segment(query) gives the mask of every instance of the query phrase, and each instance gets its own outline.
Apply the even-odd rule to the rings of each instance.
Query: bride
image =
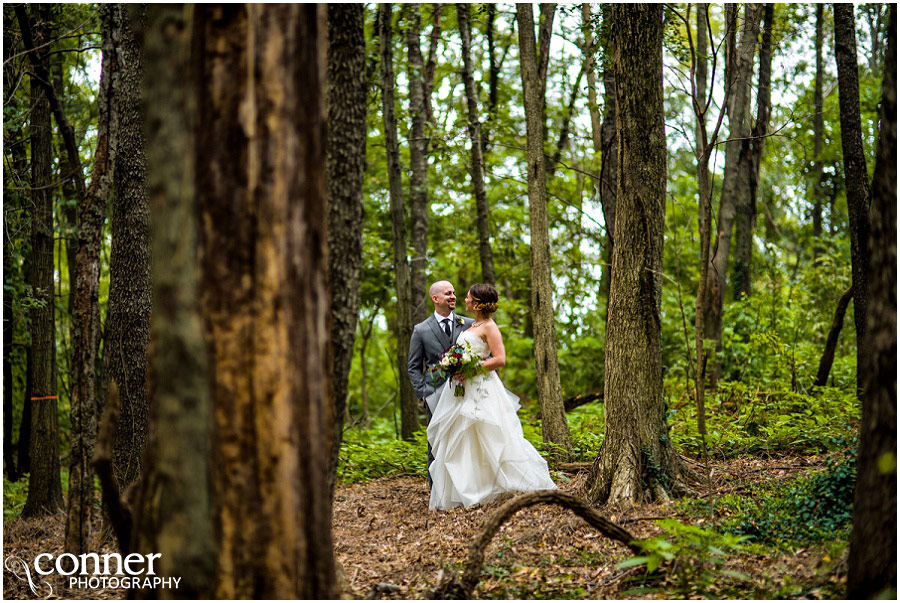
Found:
[[[428,440],[433,449],[434,460],[429,469],[433,481],[429,508],[446,509],[462,505],[466,507],[492,500],[503,492],[521,492],[557,488],[549,474],[547,463],[525,438],[516,412],[519,408],[518,397],[507,391],[495,370],[505,365],[505,352],[500,331],[491,316],[497,310],[498,292],[489,284],[476,284],[471,287],[465,299],[466,310],[474,313],[476,321],[458,337],[458,343],[467,343],[482,359],[481,364],[488,372],[465,381],[465,392],[461,397],[454,396],[455,377],[446,381],[432,409],[434,413],[428,427]]]

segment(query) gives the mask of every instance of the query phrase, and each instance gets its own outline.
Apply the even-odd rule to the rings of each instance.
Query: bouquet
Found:
[[[468,379],[487,372],[481,363],[481,359],[468,343],[455,343],[443,352],[439,362],[429,370],[441,378],[452,378],[457,375],[461,375]],[[459,380],[454,387],[454,395],[458,397],[465,395],[465,387]]]

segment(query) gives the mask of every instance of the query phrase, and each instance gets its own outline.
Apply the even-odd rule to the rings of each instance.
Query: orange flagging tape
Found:
[[[41,397],[33,397],[29,398],[33,401],[48,400],[54,399],[58,399],[58,397],[56,396],[43,396]]]

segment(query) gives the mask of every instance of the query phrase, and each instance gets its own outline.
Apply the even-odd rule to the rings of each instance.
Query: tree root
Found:
[[[636,555],[641,550],[631,542],[635,539],[630,532],[606,519],[584,499],[556,490],[544,490],[523,494],[510,500],[502,506],[488,519],[477,538],[470,545],[461,575],[451,573],[442,579],[440,583],[430,595],[431,599],[472,599],[472,594],[480,579],[485,552],[489,544],[502,525],[521,509],[538,504],[553,504],[561,506],[574,512],[605,536],[626,546]]]

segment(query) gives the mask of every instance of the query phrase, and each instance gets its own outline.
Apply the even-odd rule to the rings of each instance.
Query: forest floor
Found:
[[[476,537],[485,521],[507,499],[474,508],[436,511],[428,510],[429,492],[426,483],[417,477],[392,477],[366,483],[338,485],[334,508],[334,541],[336,556],[348,580],[352,598],[425,599],[445,573],[460,570],[470,542]],[[540,505],[522,510],[503,526],[486,551],[484,571],[473,597],[485,599],[566,599],[691,598],[690,585],[680,591],[673,576],[648,583],[643,567],[616,568],[631,555],[624,546],[605,538],[572,512],[555,506]],[[718,570],[735,571],[748,575],[737,596],[741,598],[840,598],[846,578],[846,552],[832,560],[825,545],[778,553],[742,552],[729,557]],[[762,480],[788,480],[822,467],[822,457],[737,458],[714,466],[712,483],[719,491],[735,491]],[[43,519],[8,518],[4,523],[3,559],[14,556],[31,561],[38,553],[62,554],[65,526],[63,513]],[[690,515],[675,505],[640,504],[624,509],[603,511],[604,515],[642,540],[662,533],[655,521],[672,517],[686,524],[704,525],[705,515]],[[53,576],[53,598],[76,599],[109,599],[126,597],[125,589],[85,590],[67,588],[61,577]],[[45,598],[46,585],[39,585],[40,598],[35,596],[24,582],[5,570],[3,584],[5,599]],[[562,491],[578,494],[587,474],[583,471],[556,475]],[[639,586],[658,586],[659,593],[627,593]],[[98,552],[116,552],[109,539]]]

